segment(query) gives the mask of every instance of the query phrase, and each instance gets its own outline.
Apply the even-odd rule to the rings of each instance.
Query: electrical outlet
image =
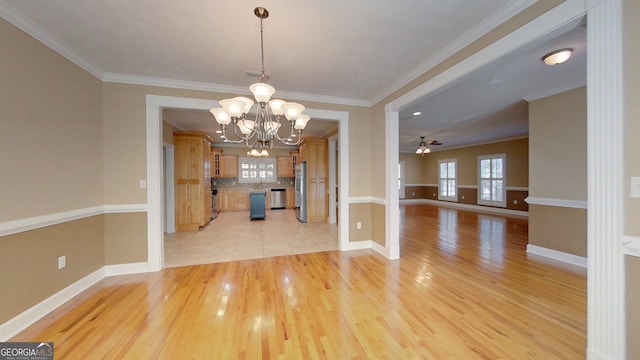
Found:
[[[361,222],[357,222],[356,225],[357,230],[361,230],[362,228],[362,224]]]
[[[143,180],[139,180],[139,188],[141,189],[145,189],[147,187],[147,183],[146,180],[142,179]]]
[[[62,268],[66,267],[66,256],[64,255],[59,257],[58,258],[58,269],[62,269]]]
[[[513,204],[516,204],[517,206],[518,202],[518,201],[514,199],[513,202]]]
[[[465,199],[464,195],[460,197],[462,198],[460,199],[464,200]]]
[[[412,192],[412,196],[415,196],[415,192]]]
[[[434,198],[436,195],[434,192],[433,194]]]

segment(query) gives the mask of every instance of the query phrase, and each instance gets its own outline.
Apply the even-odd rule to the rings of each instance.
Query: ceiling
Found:
[[[0,0],[0,15],[102,80],[106,81],[249,94],[247,86],[257,80],[246,73],[260,71],[259,20],[252,14],[255,6],[266,6],[271,14],[264,22],[265,68],[278,97],[301,102],[312,101],[348,105],[371,106],[534,2],[530,0],[452,0],[445,1],[401,0],[391,2],[360,0],[341,1],[273,0],[268,2],[193,0],[187,3],[167,0],[106,1],[72,1]],[[420,136],[443,142],[442,149],[527,135],[526,101],[582,85],[586,82],[585,28],[574,23],[571,28],[561,29],[555,34],[561,37],[541,39],[404,109],[400,114],[400,151],[414,151]],[[214,132],[213,117],[207,112],[168,110],[165,116],[183,130]],[[575,47],[574,57],[567,63],[554,67],[545,67],[540,60],[541,55],[560,47]],[[312,119],[304,135],[322,136],[331,132],[337,123]],[[423,113],[418,118],[410,115],[417,109]]]

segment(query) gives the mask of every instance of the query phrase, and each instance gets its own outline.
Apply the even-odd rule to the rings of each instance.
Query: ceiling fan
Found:
[[[428,147],[430,146],[435,145],[442,145],[442,142],[435,140],[430,140],[426,142],[424,140],[425,136],[421,136],[420,138],[421,140],[415,153],[420,155],[422,156],[426,153],[430,153],[431,151],[432,150]]]

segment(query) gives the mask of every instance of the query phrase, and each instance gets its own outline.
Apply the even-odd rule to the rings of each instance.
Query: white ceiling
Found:
[[[77,1],[0,0],[0,15],[104,81],[111,81],[248,94],[248,85],[256,81],[245,73],[260,70],[259,20],[252,14],[255,6],[266,6],[271,16],[264,21],[265,67],[278,97],[303,101],[319,101],[338,104],[370,106],[534,2],[534,0],[409,0],[387,1],[354,0],[346,1],[272,0],[268,2],[194,0],[187,2],[167,0],[105,1]],[[412,151],[421,135],[444,142],[441,148],[527,135],[522,99],[532,99],[553,90],[585,83],[584,28],[578,27],[577,33],[562,42],[551,44],[544,39],[513,55],[514,59],[493,65],[401,113],[400,140],[401,151]],[[541,66],[540,56],[556,47],[570,42],[578,54],[568,63],[552,68]],[[185,130],[210,125],[212,118],[208,113],[169,113]],[[322,126],[336,124],[312,120],[306,133],[328,133],[328,129]],[[411,119],[406,113],[421,110],[422,117]],[[571,68],[579,69],[569,76]]]

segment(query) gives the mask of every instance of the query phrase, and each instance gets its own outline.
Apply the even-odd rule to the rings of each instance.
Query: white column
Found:
[[[588,84],[587,88],[588,144],[588,265],[587,294],[588,310],[587,358],[592,359],[624,359],[626,347],[625,330],[625,299],[624,295],[625,281],[623,245],[623,111],[622,44],[622,0],[587,0],[587,7],[587,62]]]

